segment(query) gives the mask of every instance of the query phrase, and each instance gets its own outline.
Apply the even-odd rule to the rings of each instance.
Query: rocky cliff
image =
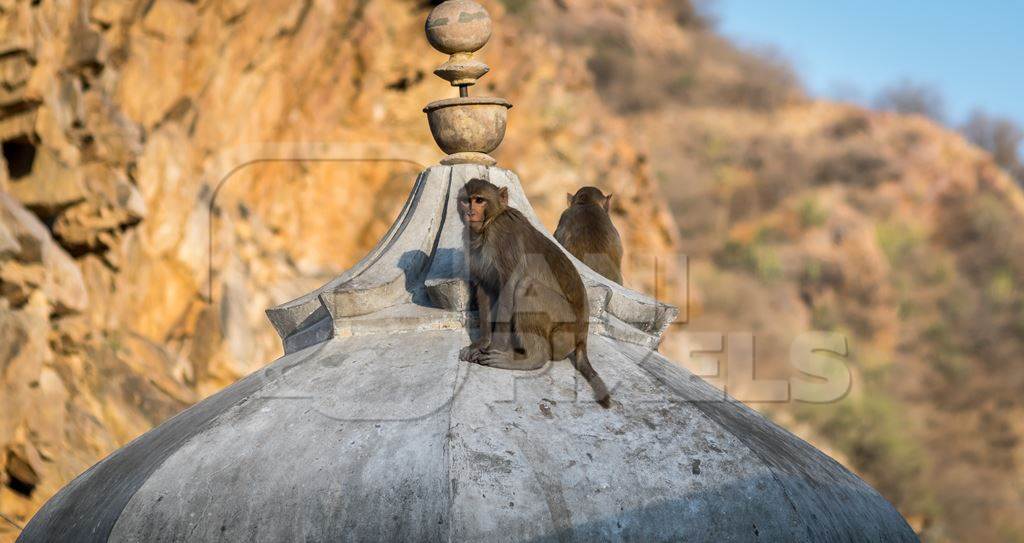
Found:
[[[362,256],[391,223],[420,168],[438,159],[420,108],[453,92],[430,73],[444,58],[427,47],[421,29],[431,3],[412,0],[0,0],[0,497],[0,513],[21,524],[64,483],[114,449],[190,404],[277,357],[280,346],[262,310],[312,289]],[[682,0],[503,0],[486,2],[498,30],[482,54],[493,70],[473,92],[505,97],[515,104],[499,163],[517,171],[544,223],[554,226],[566,192],[589,183],[616,194],[615,220],[627,246],[627,283],[676,303],[686,303],[674,252],[689,255],[691,313],[684,332],[752,332],[765,374],[787,375],[789,344],[805,330],[832,331],[848,339],[853,386],[848,397],[831,404],[757,405],[867,477],[931,539],[1023,540],[1022,372],[1015,363],[1024,353],[1024,209],[1021,192],[986,154],[930,122],[807,100],[784,63],[739,50],[717,35],[700,12]],[[685,333],[669,343],[677,358],[693,345]],[[0,541],[17,533],[0,518]]]
[[[443,59],[426,45],[421,27],[430,5],[403,0],[282,1],[15,1],[0,2],[0,190],[0,513],[21,524],[60,486],[120,445],[193,402],[278,357],[281,347],[262,310],[305,292],[360,258],[391,223],[421,167],[443,156],[433,145],[421,107],[454,91],[430,73]],[[596,184],[618,195],[615,217],[633,253],[668,253],[676,232],[642,154],[631,141],[625,122],[605,112],[582,56],[505,21],[484,54],[494,69],[477,92],[506,97],[516,104],[499,161],[519,173],[545,223],[554,226],[566,192],[584,184]],[[318,160],[271,160],[279,148],[253,146],[262,142],[289,143],[296,149],[330,147]],[[15,530],[0,520],[0,539],[10,538]],[[503,5],[494,4],[491,13],[502,22]],[[311,155],[285,152],[284,159]]]

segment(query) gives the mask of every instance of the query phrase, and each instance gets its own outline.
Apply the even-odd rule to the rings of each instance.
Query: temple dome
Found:
[[[654,348],[676,309],[608,282],[574,259],[588,288],[593,322],[589,346],[592,363],[613,390],[614,406],[606,411],[593,402],[590,389],[565,360],[533,372],[511,372],[459,362],[458,351],[469,342],[468,293],[462,268],[462,227],[455,210],[456,192],[469,178],[482,177],[510,189],[510,201],[540,227],[515,175],[501,168],[465,165],[433,167],[421,174],[399,219],[377,247],[351,270],[308,295],[268,311],[287,348],[284,357],[183,412],[100,461],[53,497],[30,522],[18,541],[550,541],[914,541],[916,536],[897,511],[871,487],[826,455],[661,356]]]

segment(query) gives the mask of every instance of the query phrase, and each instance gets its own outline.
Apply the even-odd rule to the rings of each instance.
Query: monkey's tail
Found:
[[[582,340],[577,342],[576,351],[573,357],[573,362],[576,369],[588,382],[593,390],[596,400],[603,408],[607,409],[611,407],[611,396],[603,380],[594,369],[591,364],[587,353],[586,336]]]

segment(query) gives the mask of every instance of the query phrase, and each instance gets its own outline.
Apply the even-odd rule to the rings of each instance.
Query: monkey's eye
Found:
[[[476,204],[481,204],[485,202],[484,198],[477,196],[472,197],[472,202]]]

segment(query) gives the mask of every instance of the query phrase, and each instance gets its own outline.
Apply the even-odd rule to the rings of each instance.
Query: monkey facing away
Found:
[[[479,313],[479,338],[460,352],[460,359],[491,367],[518,370],[538,369],[551,360],[560,360],[571,356],[575,367],[591,386],[598,402],[605,408],[610,407],[610,395],[603,381],[590,364],[587,351],[589,309],[586,292],[580,276],[567,256],[550,240],[533,227],[521,212],[508,206],[508,193],[505,187],[500,188],[482,179],[473,179],[467,183],[459,196],[459,212],[467,226],[466,253]]]
[[[554,236],[568,251],[592,269],[612,281],[622,285],[621,263],[623,251],[620,237],[609,216],[609,209],[612,195],[605,195],[596,187],[583,187],[577,191],[575,195],[567,194],[568,208],[562,213]]]

